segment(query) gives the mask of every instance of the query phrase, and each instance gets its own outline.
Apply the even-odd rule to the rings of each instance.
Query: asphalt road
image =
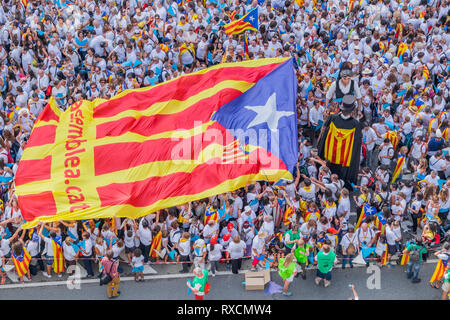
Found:
[[[243,284],[244,274],[232,275],[225,271],[225,275],[210,276],[211,290],[207,300],[280,300],[294,299],[303,300],[347,300],[352,294],[348,287],[350,283],[354,284],[361,300],[439,300],[441,295],[441,290],[431,288],[428,282],[435,268],[435,263],[423,265],[420,274],[422,282],[418,284],[413,284],[406,278],[404,266],[397,266],[392,269],[382,268],[380,274],[380,289],[371,289],[367,288],[367,279],[373,274],[368,274],[365,266],[352,269],[334,269],[331,285],[327,288],[317,286],[314,282],[315,270],[307,270],[307,280],[295,279],[290,288],[293,294],[290,298],[285,297],[280,294],[265,295],[263,291],[246,291]],[[28,300],[32,299],[49,300],[55,299],[70,300],[98,300],[107,299],[105,286],[98,286],[98,280],[94,279],[89,283],[81,283],[80,288],[69,290],[66,285],[52,285],[21,288],[0,288],[0,300]],[[186,280],[193,277],[161,279],[153,279],[159,276],[147,276],[151,278],[144,282],[122,281],[120,285],[121,296],[117,300],[137,299],[148,300],[170,300],[193,299],[193,295],[187,296]],[[276,272],[271,272],[272,281],[281,285],[282,281]]]

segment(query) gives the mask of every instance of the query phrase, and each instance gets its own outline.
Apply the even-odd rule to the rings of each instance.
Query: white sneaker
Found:
[[[51,278],[51,274],[50,276],[47,272],[43,272],[43,275],[48,278]]]
[[[215,277],[216,276],[214,272],[212,275],[212,277]]]
[[[58,275],[58,278],[61,278],[62,276],[62,274],[60,272]]]

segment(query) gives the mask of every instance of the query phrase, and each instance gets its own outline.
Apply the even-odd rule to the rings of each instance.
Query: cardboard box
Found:
[[[264,290],[265,288],[265,284],[267,284],[270,280],[270,269],[267,269],[261,272],[249,272],[245,273],[245,289],[248,290]]]

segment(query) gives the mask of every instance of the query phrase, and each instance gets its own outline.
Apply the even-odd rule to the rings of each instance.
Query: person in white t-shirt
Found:
[[[244,241],[242,241],[239,235],[236,235],[233,239],[228,246],[227,251],[228,251],[230,255],[232,272],[234,274],[238,274],[238,271],[241,267],[242,263],[242,259],[244,256],[246,245]]]
[[[135,275],[135,280],[136,282],[140,281],[144,281],[144,273],[143,275],[144,267],[144,258],[142,254],[142,251],[138,248],[136,248],[133,255],[132,262],[131,262],[133,266],[132,273],[136,274]],[[139,277],[140,275],[140,279],[139,281]]]
[[[223,248],[221,244],[217,243],[217,236],[216,236],[211,239],[209,244],[207,245],[208,259],[210,263],[212,276],[215,277],[216,271],[218,268],[218,261],[221,259],[222,255]]]
[[[137,233],[137,237],[139,238],[141,245],[141,249],[143,253],[145,263],[148,263],[148,258],[150,253],[150,249],[152,240],[152,233],[147,220],[145,219],[141,219],[139,227]]]

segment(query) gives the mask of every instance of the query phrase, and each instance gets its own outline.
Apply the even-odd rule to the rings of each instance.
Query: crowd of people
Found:
[[[0,222],[1,285],[6,281],[4,267],[10,261],[22,261],[25,247],[31,258],[29,271],[18,273],[21,279],[35,275],[40,267],[49,279],[55,271],[60,277],[65,268],[80,259],[90,277],[94,276],[94,265],[98,262],[100,270],[114,268],[115,282],[122,269],[113,263],[123,251],[138,280],[144,280],[143,267],[145,263],[178,261],[183,274],[189,271],[192,263],[200,270],[209,267],[213,277],[221,262],[234,273],[238,273],[244,258],[251,258],[253,270],[269,268],[278,270],[285,283],[283,294],[288,295],[289,284],[301,273],[305,280],[307,267],[318,264],[316,284],[330,285],[332,267],[339,258],[345,269],[361,251],[375,250],[364,256],[365,261],[393,267],[392,261],[410,257],[407,276],[417,283],[421,260],[434,254],[444,263],[443,284],[444,298],[449,288],[448,261],[450,254],[448,231],[450,227],[450,155],[447,151],[450,115],[448,66],[450,34],[448,0],[378,0],[346,1],[275,0],[135,1],[112,0],[36,1],[2,0],[0,11],[0,176],[3,206]],[[116,218],[84,221],[63,221],[42,225],[30,231],[20,229],[23,221],[14,190],[14,175],[35,120],[52,96],[62,110],[81,99],[110,98],[124,90],[150,86],[221,63],[259,59],[268,57],[290,57],[294,58],[298,82],[299,161],[294,171],[294,180],[279,184],[256,181],[238,190],[159,211],[136,220]],[[359,184],[350,186],[331,170],[315,151],[322,125],[339,108],[339,97],[349,92],[357,98],[355,116],[364,125]],[[255,8],[259,11],[259,30],[226,36],[224,26]],[[352,221],[351,212],[355,204],[357,213],[356,221]],[[339,73],[345,65],[350,72]],[[397,168],[398,159],[403,158],[401,166]],[[65,266],[56,266],[62,258]],[[111,288],[110,297],[118,295]],[[410,230],[403,229],[409,220]],[[439,286],[439,278],[432,285]]]

